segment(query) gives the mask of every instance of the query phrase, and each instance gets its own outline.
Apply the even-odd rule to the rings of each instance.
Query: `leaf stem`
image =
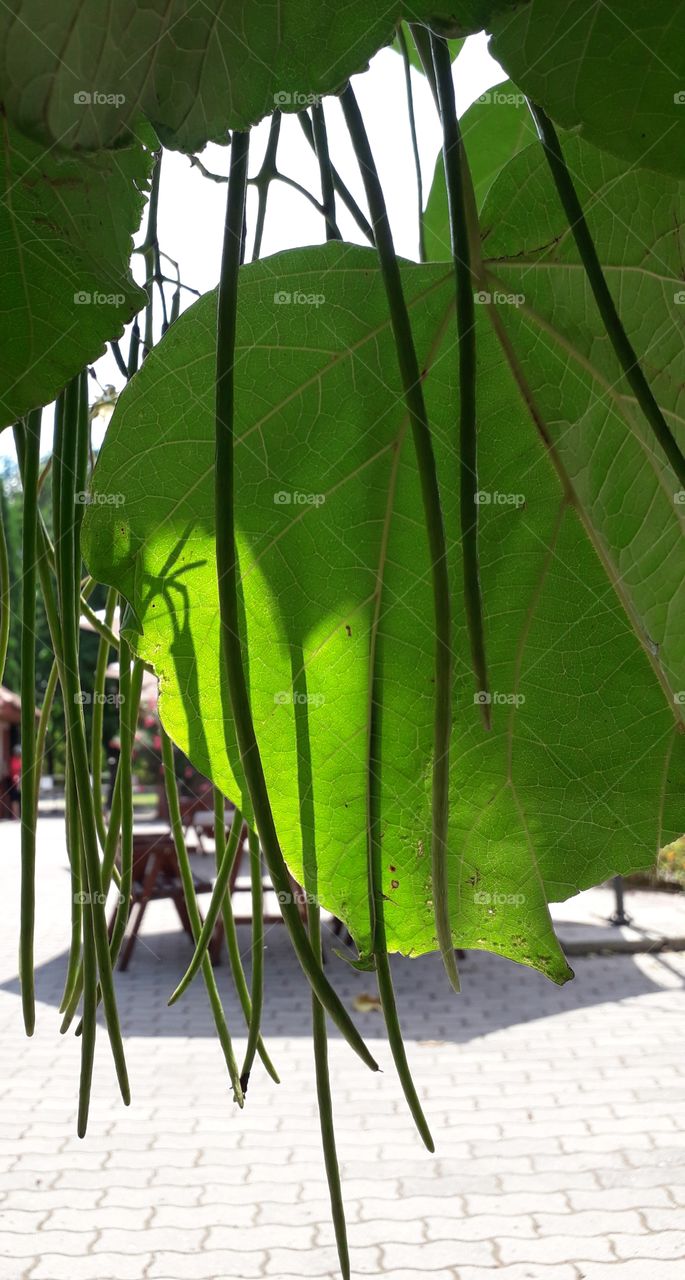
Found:
[[[471,264],[465,183],[463,173],[466,162],[456,109],[449,48],[445,39],[431,34],[430,39],[443,135],[443,154],[448,202],[451,246],[455,273],[457,326],[458,330],[460,423],[459,435],[460,483],[460,515],[465,611],[475,683],[484,727],[488,731],[491,726],[482,598],[479,568],[478,542],[477,395],[476,323],[474,293],[476,285]]]
[[[425,232],[423,204],[423,186],[417,132],[409,53],[402,22],[397,29],[397,37],[403,61],[408,114],[417,190],[419,245],[419,259],[422,263],[426,261]]]
[[[336,222],[335,187],[331,165],[326,124],[323,104],[319,102],[312,105],[312,122],[315,150],[319,166],[322,196],[321,206],[323,214],[326,220],[326,241],[338,240],[342,238]]]
[[[277,176],[276,159],[282,118],[280,110],[275,110],[271,118],[269,134],[262,165],[258,174],[254,180],[258,190],[258,204],[256,225],[252,256],[253,262],[260,257],[270,182]]]
[[[349,1043],[372,1070],[378,1067],[341,1001],[329,983],[313,953],[309,939],[296,905],[291,900],[291,886],[277,835],[251,711],[243,658],[238,589],[238,571],[235,523],[234,430],[234,358],[236,338],[238,286],[246,186],[249,138],[246,133],[234,132],[231,150],[231,175],[228,188],[222,262],[218,301],[215,484],[216,551],[222,651],[239,753],[259,835],[275,892],[281,897],[283,919],[300,964],[318,996]]]
[[[358,204],[345,184],[336,168],[331,163],[331,173],[335,191],[342,202],[354,220],[357,226],[372,245],[374,244],[374,234],[373,229]],[[316,152],[316,146],[312,124],[306,111],[297,114],[300,125],[311,148]]]
[[[153,291],[159,250],[157,229],[161,172],[162,149],[155,156],[152,173],[145,238],[140,248],[146,267],[146,277],[145,288],[147,296],[143,342],[143,359],[148,355],[154,344],[153,321]]]
[[[561,145],[553,124],[542,107],[529,100],[529,107],[537,128],[561,204],[564,210],[600,314],[614,351],[634,395],[661,448],[666,456],[681,485],[685,488],[685,459],[660,409],[640,365],[638,357],[627,335],[604,275],[594,242],[570,173],[564,159]]]
[[[413,37],[422,67],[433,96],[436,107],[438,107],[438,93],[431,47],[431,32],[427,26],[417,23],[409,23],[409,29]]]
[[[447,867],[447,836],[449,805],[449,761],[450,757],[452,677],[452,646],[450,592],[445,534],[436,467],[417,357],[384,197],[363,121],[353,90],[348,84],[341,97],[342,107],[361,171],[373,224],[381,271],[386,292],[406,405],[410,420],[418,466],[431,565],[435,630],[435,695],[431,846],[434,907],[437,938],[446,972],[455,991],[459,987],[449,909]]]

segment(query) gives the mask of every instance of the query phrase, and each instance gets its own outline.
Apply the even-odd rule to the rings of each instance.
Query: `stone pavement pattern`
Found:
[[[331,1038],[330,1059],[354,1274],[409,1280],[682,1280],[685,1238],[683,991],[685,954],[578,958],[575,981],[560,990],[537,975],[494,957],[473,953],[462,963],[464,995],[452,997],[434,957],[395,965],[395,973],[411,1063],[436,1137],[437,1155],[425,1153],[406,1113],[376,1012],[356,1015],[384,1070],[374,1077],[335,1036]],[[41,837],[37,942],[38,1029],[31,1042],[23,1037],[16,979],[18,826],[0,825],[0,865],[6,921],[0,946],[0,1110],[0,1280],[230,1280],[337,1276],[316,1116],[307,990],[277,926],[268,935],[266,1038],[284,1083],[277,1087],[256,1068],[243,1113],[232,1104],[201,986],[196,985],[173,1010],[165,1002],[189,958],[188,943],[163,904],[152,905],[129,972],[117,979],[134,1095],[129,1111],[118,1101],[106,1037],[99,1035],[90,1130],[84,1142],[74,1135],[79,1045],[59,1035],[57,1009],[64,977],[69,887],[59,821],[46,820]],[[373,979],[334,959],[329,969],[346,1001],[373,989]],[[227,1000],[234,1028],[240,1028],[234,1000]],[[217,973],[226,991],[227,969]]]

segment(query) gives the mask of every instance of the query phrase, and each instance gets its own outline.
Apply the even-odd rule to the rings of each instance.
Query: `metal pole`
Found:
[[[611,924],[618,927],[630,925],[632,919],[625,913],[624,900],[624,884],[622,876],[618,875],[612,879],[615,896],[615,910],[608,920]]]

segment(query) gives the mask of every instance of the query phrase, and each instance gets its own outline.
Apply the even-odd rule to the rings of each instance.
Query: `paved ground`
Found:
[[[385,1070],[373,1077],[338,1039],[331,1040],[331,1060],[354,1272],[403,1280],[682,1280],[685,1245],[683,990],[685,954],[577,958],[575,982],[559,990],[538,976],[494,957],[472,953],[462,965],[464,995],[452,998],[434,958],[398,965],[395,970],[410,1058],[438,1142],[437,1156],[425,1153],[408,1120],[384,1045],[377,1012],[358,1017]],[[232,1105],[200,986],[170,1011],[165,1001],[188,960],[188,945],[163,904],[153,907],[129,973],[117,978],[135,1099],[128,1112],[117,1102],[106,1040],[99,1039],[91,1127],[85,1142],[74,1136],[78,1053],[73,1038],[59,1039],[56,1009],[64,976],[63,924],[69,893],[58,821],[46,820],[41,841],[38,925],[38,1029],[32,1042],[22,1038],[16,976],[17,826],[0,825],[0,875],[6,921],[0,942],[0,1170],[0,1280],[230,1280],[337,1276],[314,1105],[307,993],[278,926],[269,934],[266,1032],[283,1084],[255,1075],[243,1114]],[[335,960],[330,969],[347,1001],[372,989],[372,979]]]

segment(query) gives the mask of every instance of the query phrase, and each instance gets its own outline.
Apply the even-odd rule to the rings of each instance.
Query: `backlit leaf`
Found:
[[[365,815],[369,647],[378,574],[384,579],[382,813],[388,947],[414,955],[435,948],[429,857],[433,638],[429,567],[416,468],[401,397],[385,297],[373,252],[335,243],[261,261],[242,270],[237,355],[238,536],[252,706],[279,833],[292,871],[301,878],[303,841],[316,847],[320,900],[347,923],[362,953],[368,950]],[[546,902],[652,861],[657,844],[676,834],[672,795],[682,774],[682,736],[674,733],[674,702],[669,703],[588,536],[598,539],[591,517],[576,508],[523,401],[484,304],[479,310],[481,561],[494,731],[484,734],[474,691],[461,597],[455,410],[456,362],[451,269],[407,264],[403,270],[434,435],[445,508],[455,600],[455,669],[449,867],[455,945],[496,950],[563,981],[569,973],[554,938]],[[95,474],[95,499],[86,516],[84,551],[92,574],[122,589],[137,614],[137,649],[161,675],[161,712],[167,729],[198,767],[240,803],[243,785],[220,666],[212,488],[216,297],[210,293],[177,321],[119,401]],[[634,518],[626,512],[611,523],[611,556],[646,559],[650,553],[632,543]],[[574,480],[591,473],[602,505],[611,503],[600,482],[608,464],[594,443],[572,466]],[[646,501],[664,534],[654,472],[642,465]],[[557,389],[563,378],[552,346],[549,358]],[[584,412],[591,414],[597,388],[587,386]],[[661,383],[665,397],[673,393],[671,364]],[[551,430],[564,435],[557,399]],[[615,452],[614,423],[602,425]]]

